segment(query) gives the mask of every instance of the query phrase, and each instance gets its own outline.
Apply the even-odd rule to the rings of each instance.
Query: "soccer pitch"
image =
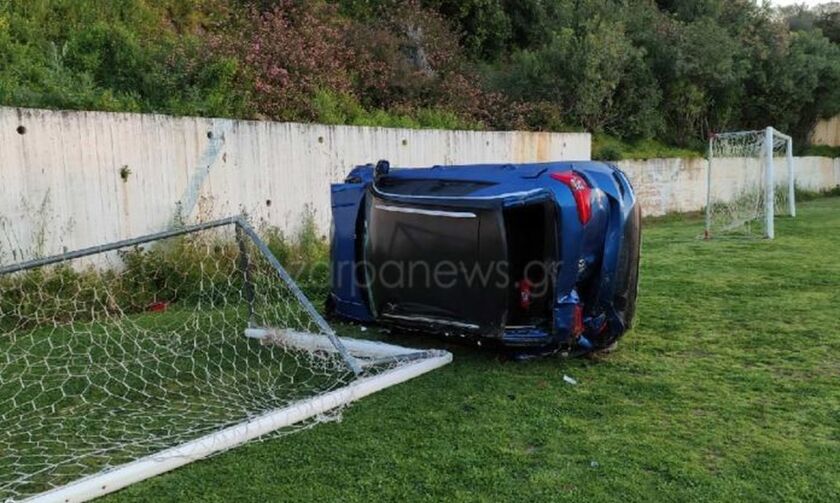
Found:
[[[506,361],[496,353],[458,345],[447,347],[456,354],[453,365],[373,396],[346,410],[341,422],[327,422],[293,435],[252,443],[130,487],[109,497],[111,501],[183,501],[558,500],[781,500],[838,501],[840,490],[836,469],[840,449],[840,197],[801,203],[797,219],[778,218],[775,240],[705,241],[695,239],[703,225],[700,218],[674,218],[648,223],[645,229],[638,324],[614,353],[591,359],[544,359],[521,363]],[[441,347],[439,339],[393,336],[387,340],[414,346]],[[376,331],[338,325],[340,335],[385,338]],[[575,377],[577,385],[564,383],[563,375]]]

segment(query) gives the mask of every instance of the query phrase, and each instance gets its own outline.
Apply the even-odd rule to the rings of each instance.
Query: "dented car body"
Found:
[[[570,162],[479,165],[397,169],[382,161],[376,165],[357,166],[343,183],[332,186],[331,292],[327,307],[332,314],[355,321],[495,343],[526,353],[566,352],[577,354],[610,347],[630,326],[635,312],[640,246],[640,209],[627,177],[614,166],[598,162]]]

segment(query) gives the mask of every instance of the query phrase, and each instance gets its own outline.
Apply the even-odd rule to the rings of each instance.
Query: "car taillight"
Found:
[[[591,188],[584,178],[574,171],[559,172],[551,173],[551,178],[561,182],[571,189],[576,204],[579,217],[581,223],[586,224],[590,220],[592,212],[591,209]]]
[[[583,334],[584,330],[583,315],[583,306],[579,304],[575,306],[573,316],[572,330],[571,331],[574,337],[576,338]]]
[[[530,281],[526,278],[517,283],[519,289],[520,301],[520,307],[524,310],[529,310],[531,305],[532,297],[532,285]]]

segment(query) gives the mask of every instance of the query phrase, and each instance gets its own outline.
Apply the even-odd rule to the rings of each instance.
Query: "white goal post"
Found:
[[[437,350],[416,350],[379,342],[338,337],[252,227],[243,218],[233,217],[43,258],[0,265],[0,502],[23,501],[73,503],[92,499],[255,439],[271,438],[338,417],[342,409],[358,399],[439,368],[453,360],[450,353]]]
[[[792,138],[768,126],[765,130],[728,132],[712,134],[709,139],[707,158],[705,225],[704,237],[709,238],[730,235],[759,235],[771,239],[775,237],[775,216],[780,215],[796,216],[795,197],[796,177]],[[786,169],[778,169],[777,164],[784,163]]]

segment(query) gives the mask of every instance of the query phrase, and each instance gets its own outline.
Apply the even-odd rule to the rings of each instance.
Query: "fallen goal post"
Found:
[[[86,501],[258,438],[272,438],[336,416],[348,403],[448,364],[453,357],[446,351],[411,349],[379,342],[338,337],[250,225],[242,218],[234,217],[34,260],[0,266],[0,501]]]

